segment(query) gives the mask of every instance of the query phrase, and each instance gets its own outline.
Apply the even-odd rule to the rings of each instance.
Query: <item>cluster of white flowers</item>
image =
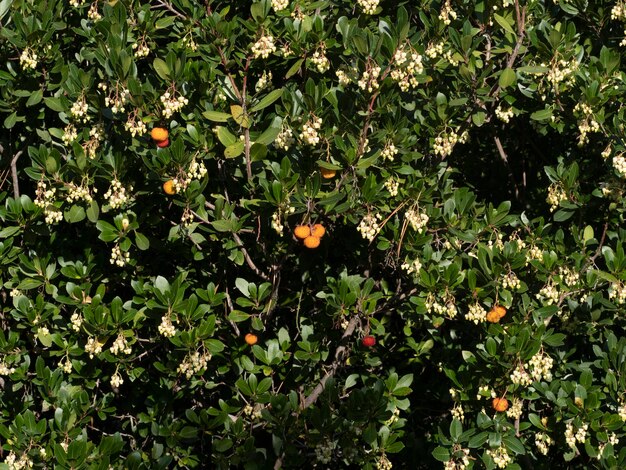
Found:
[[[523,364],[521,362],[514,370],[510,375],[510,379],[512,383],[526,387],[532,384],[533,380],[529,373],[526,370]]]
[[[38,55],[31,48],[27,47],[22,52],[20,56],[20,64],[23,69],[34,69],[37,67],[38,59]]]
[[[357,0],[358,5],[360,6],[365,14],[374,14],[380,2],[380,0]]]
[[[578,426],[575,433],[574,428],[572,421],[566,424],[565,438],[566,442],[569,447],[574,448],[576,447],[576,442],[583,443],[585,442],[588,428],[588,423],[583,423],[579,428]]]
[[[121,182],[115,178],[111,183],[111,185],[108,190],[104,195],[104,198],[107,199],[109,204],[112,209],[116,209],[121,208],[126,205],[129,199],[126,193],[126,188],[124,188]],[[128,188],[132,192],[132,186]]]
[[[392,413],[391,417],[387,419],[384,423],[387,426],[391,426],[399,420],[400,413],[400,409],[396,407],[394,407],[392,411]]]
[[[463,421],[464,419],[464,412],[463,408],[461,404],[455,404],[455,405],[451,410],[451,416],[454,418],[460,420],[458,421]]]
[[[125,112],[125,105],[129,102],[130,96],[130,91],[118,82],[105,98],[105,106],[110,107],[113,114],[114,113],[121,113]],[[103,82],[98,83],[98,88],[105,92],[109,89],[108,85]]]
[[[90,129],[89,135],[90,139],[81,145],[90,159],[94,159],[96,156],[96,152],[104,138],[104,127],[102,123],[98,123]],[[93,190],[96,192],[96,189]]]
[[[447,293],[440,303],[433,293],[429,293],[425,301],[425,307],[429,314],[435,313],[435,314],[443,316],[447,316],[449,318],[453,318],[457,315],[458,311],[456,304],[456,299],[451,294]]]
[[[242,409],[242,413],[245,415],[257,420],[262,418],[262,406],[259,406],[261,405],[255,407],[250,404],[246,404],[246,406]]]
[[[11,298],[17,297],[21,295],[23,295],[21,291],[16,287],[14,287],[10,292],[9,294]]]
[[[122,252],[119,245],[115,245],[112,249],[110,259],[110,263],[118,266],[119,267],[124,267],[130,260],[130,256],[129,252]]]
[[[546,433],[540,432],[535,434],[535,444],[539,452],[543,455],[547,455],[549,450],[549,446],[553,445],[554,441]]]
[[[618,1],[613,7],[611,11],[611,19],[613,20],[617,20],[626,21],[626,4],[622,1]]]
[[[416,88],[419,83],[415,75],[422,74],[424,69],[422,61],[422,56],[415,51],[411,49],[410,54],[402,48],[399,48],[394,55],[394,67],[390,74],[391,79],[398,83],[401,90],[406,92],[411,88]]]
[[[417,258],[416,258],[412,260],[411,261],[407,260],[401,265],[401,269],[408,273],[409,274],[419,274],[420,271],[422,267],[422,265],[419,259]]]
[[[190,164],[189,168],[182,178],[173,178],[172,183],[177,193],[183,192],[191,183],[194,179],[199,180],[203,178],[207,174],[207,170],[203,162],[198,163],[194,158]]]
[[[181,110],[183,106],[187,105],[189,101],[187,98],[181,95],[176,96],[176,93],[171,93],[167,90],[162,96],[161,94],[160,100],[164,106],[162,112],[163,117],[167,119],[171,117],[175,113]]]
[[[390,178],[386,180],[384,184],[385,188],[389,191],[391,197],[393,197],[397,196],[399,188],[399,181],[393,178]]]
[[[485,386],[479,386],[478,392],[476,397],[478,401],[479,400],[486,397],[496,398],[497,394],[496,394],[495,390],[491,389],[488,385],[483,385]]]
[[[451,21],[457,19],[457,14],[452,7],[450,0],[446,0],[443,6],[439,15],[439,19],[446,25],[450,25]]]
[[[432,59],[434,59],[438,56],[439,56],[443,55],[444,47],[444,41],[434,43],[430,43],[425,51],[426,56]]]
[[[195,352],[188,354],[184,359],[179,365],[177,369],[177,373],[184,374],[189,380],[193,375],[198,373],[207,367],[208,362],[211,358],[211,354],[207,352],[200,354],[197,350]]]
[[[526,264],[533,260],[543,261],[543,252],[537,245],[533,244],[528,250],[526,253]]]
[[[622,421],[626,421],[626,401],[625,401],[622,399],[620,399],[620,402],[618,410],[618,414],[620,418]]]
[[[99,13],[98,6],[98,2],[96,1],[91,4],[87,15],[89,19],[95,22],[101,20],[102,18],[101,14]]]
[[[349,85],[353,80],[352,74],[347,72],[346,71],[342,69],[338,69],[335,73],[340,85],[344,87]]]
[[[278,148],[280,148],[286,151],[294,144],[295,140],[293,137],[293,132],[291,128],[284,125],[274,141],[274,145]]]
[[[176,334],[176,330],[172,323],[170,316],[166,314],[162,316],[161,322],[158,328],[159,333],[166,337],[172,337]]]
[[[522,416],[523,401],[517,398],[514,398],[511,402],[511,406],[507,409],[506,413],[507,417],[511,418],[512,419],[518,419]]]
[[[77,8],[84,5],[86,0],[70,0],[69,2],[72,7]]]
[[[272,215],[272,220],[271,225],[274,230],[281,236],[283,235],[284,226],[282,222],[283,216],[295,213],[295,207],[291,206],[287,203],[279,206],[277,211]]]
[[[276,11],[280,11],[286,9],[289,5],[289,0],[272,0],[271,4],[273,9]]]
[[[579,132],[578,145],[581,146],[589,142],[588,133],[593,132],[600,132],[600,126],[598,122],[594,119],[593,112],[590,106],[584,103],[578,103],[574,108],[574,112],[578,111],[583,113],[583,117],[578,123]]]
[[[255,90],[257,93],[269,87],[271,87],[272,83],[271,83],[273,76],[271,71],[265,71],[264,69],[263,73],[257,82],[255,86]]]
[[[617,436],[613,431],[608,437],[608,441],[612,446],[616,446],[619,442],[619,438]],[[600,443],[598,447],[598,455],[596,456],[597,460],[601,460],[603,457],[603,453],[605,449],[606,445],[606,443]]]
[[[87,202],[92,202],[93,198],[88,187],[83,185],[77,185],[73,183],[69,183],[69,189],[67,197],[66,195],[66,200],[68,203],[72,203],[76,201],[83,200]],[[94,187],[94,192],[98,191]]]
[[[549,211],[553,212],[557,209],[561,201],[564,201],[568,199],[568,195],[561,184],[556,182],[550,185],[548,189],[548,194],[546,200],[551,206]]]
[[[382,220],[382,216],[378,213],[373,214],[369,214],[365,215],[358,225],[357,229],[361,234],[361,236],[371,242],[375,238],[378,233],[380,229],[379,221]]]
[[[322,42],[318,48],[313,54],[310,60],[320,73],[324,73],[329,70],[330,66],[330,60],[326,57],[325,52],[325,46]]]
[[[378,459],[376,463],[376,469],[379,470],[391,470],[393,466],[390,460],[383,453]],[[369,0],[372,1],[374,0]]]
[[[411,208],[406,211],[405,216],[412,228],[419,233],[423,233],[429,220],[429,216],[415,208]]]
[[[547,74],[548,81],[555,87],[559,84],[563,83],[568,86],[573,85],[575,78],[575,73],[577,70],[579,65],[575,58],[573,58],[569,61],[562,59],[554,59]],[[545,67],[547,64],[540,64]]]
[[[116,370],[116,372],[111,376],[110,381],[112,387],[115,388],[119,388],[119,386],[123,384],[124,381],[120,373]]]
[[[68,356],[58,362],[58,367],[63,370],[66,374],[70,374],[72,371],[72,367],[73,369],[72,363]]]
[[[539,352],[532,357],[528,363],[531,371],[531,375],[534,381],[539,381],[543,379],[549,383],[552,379],[552,369],[554,361],[550,356],[543,353],[544,352]]]
[[[118,355],[121,351],[125,354],[131,354],[132,350],[126,339],[123,334],[123,332],[119,332],[117,337],[109,349],[113,355]]]
[[[100,343],[96,338],[92,337],[89,337],[84,349],[89,355],[89,356],[92,360],[95,354],[96,355],[102,352],[102,347],[105,343]]]
[[[614,168],[620,177],[626,177],[626,158],[623,153],[618,153],[613,157],[612,162]]]
[[[511,271],[511,272],[504,276],[501,282],[502,288],[505,289],[509,288],[513,290],[517,290],[521,288],[521,282],[515,273]]]
[[[314,146],[319,143],[320,139],[318,131],[321,127],[322,123],[322,119],[313,115],[303,126],[302,131],[299,136],[301,140],[302,140],[309,145]]]
[[[469,458],[470,450],[466,448],[461,449],[463,455],[459,460],[454,458],[454,457],[444,463],[444,470],[465,470],[469,466],[470,462]]]
[[[509,123],[510,119],[514,116],[513,108],[509,108],[505,110],[503,109],[501,105],[498,105],[498,106],[495,111],[495,114],[497,118],[506,123]]]
[[[613,300],[619,305],[623,305],[626,301],[626,287],[623,282],[619,281],[617,282],[612,282],[608,289],[608,296],[609,300]]]
[[[551,278],[548,283],[541,288],[539,292],[534,296],[539,300],[545,305],[553,305],[558,303],[559,299],[559,292],[555,284]]]
[[[141,42],[137,43],[137,42],[133,43],[131,47],[134,51],[134,57],[138,59],[141,58],[146,57],[150,54],[150,49],[145,39],[142,39]]]
[[[486,321],[487,311],[483,308],[484,307],[477,302],[469,306],[467,313],[466,312],[465,317],[468,321],[472,321],[476,324]]]
[[[270,57],[268,56],[276,51],[276,47],[274,41],[273,35],[264,35],[259,38],[252,46],[251,50],[255,58],[263,57],[264,59]]]
[[[357,81],[357,85],[363,90],[366,90],[370,93],[379,88],[379,84],[378,80],[381,71],[381,67],[375,64],[368,68],[362,73],[361,78]]]
[[[90,120],[90,116],[88,114],[88,105],[85,97],[82,93],[77,100],[73,103],[70,109],[70,115],[75,119],[84,123],[88,122]]]
[[[5,459],[4,464],[11,470],[20,470],[28,468],[33,468],[34,463],[28,456],[27,454],[22,454],[18,460],[17,456],[12,452],[10,452]]]
[[[14,373],[16,369],[12,367],[8,367],[5,361],[3,360],[1,361],[0,362],[0,375],[8,375]]]
[[[512,460],[508,453],[507,448],[503,445],[494,450],[489,449],[485,452],[491,457],[498,468],[506,468]]]
[[[323,443],[318,444],[315,448],[315,454],[317,461],[323,464],[328,464],[331,462],[334,449],[334,442],[330,442],[325,444]]]
[[[386,142],[384,147],[381,152],[381,156],[385,159],[388,160],[393,161],[396,154],[398,154],[398,150],[395,146],[393,142],[390,140]]]
[[[129,115],[124,127],[126,131],[130,132],[132,137],[144,135],[147,131],[147,128],[144,122],[140,119],[138,119],[138,110],[135,110],[135,112]]]
[[[64,129],[64,131],[62,137],[63,142],[67,145],[71,144],[72,142],[76,140],[78,136],[77,131],[74,125],[72,124],[68,124]]]
[[[560,266],[559,269],[559,274],[561,278],[565,283],[569,287],[573,287],[579,282],[580,276],[579,272],[575,271],[575,270],[568,267]]]
[[[73,313],[70,320],[72,325],[72,329],[77,332],[81,330],[80,329],[84,320],[83,320],[82,316],[78,313]]]
[[[47,189],[47,185],[44,181],[40,180],[37,185],[36,198],[34,204],[44,210],[45,222],[50,225],[58,223],[63,219],[63,214],[54,204],[54,199],[56,192],[56,188]]]

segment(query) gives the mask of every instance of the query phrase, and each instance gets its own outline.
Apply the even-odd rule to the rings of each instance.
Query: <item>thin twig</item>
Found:
[[[346,342],[350,338],[354,331],[358,321],[358,316],[354,315],[351,319],[342,336],[340,343],[335,352],[334,359],[329,371],[324,376],[319,383],[313,390],[304,400],[301,404],[301,409],[305,409],[315,403],[323,391],[328,380],[334,376],[340,365],[344,362],[344,358],[347,352]]]
[[[509,177],[514,187],[515,195],[516,200],[519,200],[519,189],[509,163],[508,158],[500,140],[498,136],[494,136],[494,140],[499,153],[507,168]]]
[[[19,183],[17,169],[16,165],[19,158],[22,154],[24,152],[20,149],[13,157],[11,161],[11,169],[13,185],[14,194],[14,198],[17,199],[20,197],[19,187]]]

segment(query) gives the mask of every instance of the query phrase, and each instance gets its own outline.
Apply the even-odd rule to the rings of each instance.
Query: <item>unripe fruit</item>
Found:
[[[295,227],[294,231],[294,235],[299,239],[303,240],[310,236],[311,236],[311,229],[306,225],[300,225]]]
[[[160,127],[156,127],[151,130],[151,136],[154,141],[158,142],[162,142],[167,140],[169,135],[169,133],[167,129]]]
[[[258,339],[258,338],[255,334],[251,333],[249,333],[245,335],[245,340],[248,345],[253,345],[257,343]]]
[[[492,406],[495,411],[499,412],[503,412],[507,410],[509,406],[508,400],[504,398],[499,398],[497,397],[492,400]]]
[[[175,188],[172,180],[169,180],[163,183],[163,189],[165,193],[169,195],[173,195],[176,193],[176,189]]]
[[[325,228],[320,224],[316,224],[312,227],[311,231],[311,235],[315,237],[319,238],[323,237],[326,232]]]
[[[317,248],[320,244],[320,239],[317,237],[313,236],[309,236],[304,239],[304,245],[308,248],[312,249]]]
[[[370,335],[367,335],[362,338],[362,345],[366,347],[371,347],[375,345],[376,343],[376,341],[375,337]]]
[[[320,171],[322,178],[326,179],[330,179],[334,177],[336,175],[336,171],[334,170],[321,167],[320,166]]]
[[[494,323],[498,323],[502,317],[504,317],[506,313],[506,308],[502,307],[503,306],[496,305],[488,312],[486,318],[488,322]]]
[[[165,147],[169,146],[169,139],[164,139],[166,140],[162,141],[156,143],[157,147],[161,148],[165,148]]]

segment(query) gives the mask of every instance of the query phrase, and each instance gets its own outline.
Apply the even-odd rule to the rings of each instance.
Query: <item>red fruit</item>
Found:
[[[165,147],[169,146],[169,139],[166,139],[166,140],[158,142],[156,142],[157,147],[161,148],[165,148]]]
[[[376,343],[376,338],[373,336],[369,335],[362,337],[362,345],[366,347],[371,347],[375,345]]]

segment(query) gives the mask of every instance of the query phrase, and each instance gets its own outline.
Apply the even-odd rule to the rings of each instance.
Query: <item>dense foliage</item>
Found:
[[[626,303],[624,107],[626,4],[600,1],[372,0],[154,1],[0,0],[0,112],[2,116],[0,185],[0,433],[2,468],[291,468],[304,465],[328,468],[551,468],[626,468],[626,361],[624,307]]]

